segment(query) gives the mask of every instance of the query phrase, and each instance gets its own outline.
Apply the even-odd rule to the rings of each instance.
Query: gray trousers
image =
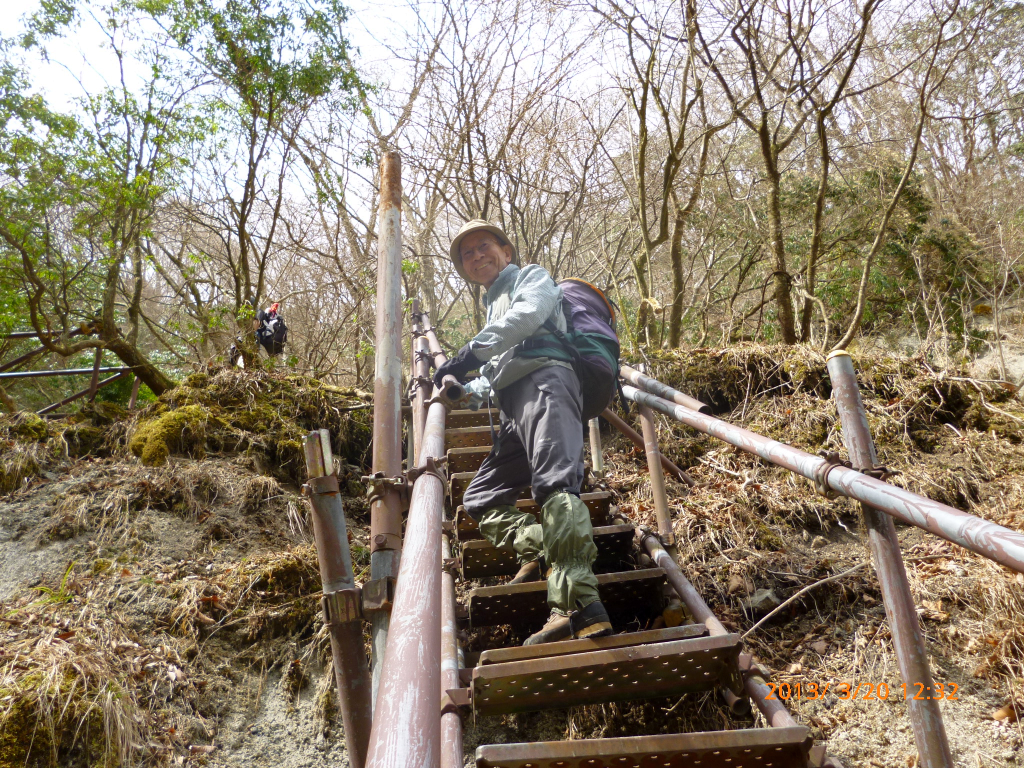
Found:
[[[572,370],[558,365],[539,369],[501,390],[501,427],[494,445],[464,495],[465,511],[479,521],[481,534],[497,548],[516,551],[520,562],[534,561],[542,554],[551,570],[548,576],[548,602],[553,611],[564,614],[598,600],[597,581],[591,569],[597,553],[588,509],[578,498],[583,474],[583,443],[582,400],[578,379]],[[522,490],[532,485],[533,498],[542,506],[540,520],[514,506]]]
[[[491,450],[464,494],[463,503],[469,515],[478,520],[487,509],[503,505],[515,505],[523,489],[532,486],[533,499],[540,505],[555,491],[566,491],[579,496],[583,475],[583,454],[584,448],[580,386],[574,370],[560,366],[549,366],[536,370],[500,391],[501,425]]]

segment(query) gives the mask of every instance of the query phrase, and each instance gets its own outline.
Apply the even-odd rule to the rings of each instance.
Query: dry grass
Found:
[[[174,674],[181,662],[170,650],[161,656],[141,647],[125,632],[119,618],[97,610],[82,596],[82,586],[70,568],[58,588],[43,589],[34,597],[27,596],[6,610],[0,622],[0,765],[65,765],[72,761],[89,765],[114,766],[140,762],[154,749],[164,749],[151,732],[152,720],[141,693],[150,683]]]
[[[212,641],[229,642],[232,674],[241,671],[240,687],[251,700],[231,703],[249,710],[257,706],[270,670],[283,669],[282,691],[293,700],[310,682],[307,668],[329,666],[330,640],[319,618],[320,582],[315,550],[310,544],[288,551],[268,552],[212,569],[204,560],[178,563],[163,571],[155,563],[126,566],[100,559],[88,567],[71,568],[62,583],[40,588],[0,607],[0,767],[47,765],[114,766],[172,763],[176,755],[189,754],[189,743],[180,721],[203,717],[195,702],[210,679],[199,674],[213,654]],[[337,705],[322,681],[317,690],[317,715],[329,719]],[[154,616],[155,624],[144,639],[129,629],[140,611]]]
[[[354,464],[362,464],[369,444],[372,418],[371,395],[354,389],[333,387],[308,377],[261,371],[244,372],[228,368],[211,373],[192,374],[140,414],[129,443],[132,452],[149,465],[161,465],[172,455],[199,456],[222,453],[243,453],[252,457],[254,469],[261,474],[271,474],[283,480],[300,483],[305,475],[301,440],[313,428],[327,428],[341,457]]]
[[[702,483],[692,491],[670,484],[670,500],[682,561],[689,576],[727,626],[744,632],[757,618],[743,613],[742,602],[754,588],[770,588],[781,600],[818,581],[870,560],[864,541],[858,508],[846,499],[823,500],[800,478],[673,422],[662,420],[662,450]],[[934,369],[924,360],[866,351],[853,356],[880,462],[899,473],[889,481],[1019,531],[1024,529],[1024,411],[1013,387],[1001,382],[976,380],[959,371]],[[944,541],[901,527],[901,538],[916,542],[905,549],[911,586],[930,642],[937,644],[945,661],[963,667],[1006,697],[1024,703],[1024,577]],[[822,355],[807,349],[747,345],[736,348],[656,355],[649,361],[652,375],[714,405],[722,418],[812,453],[827,450],[845,451]],[[826,638],[834,651],[842,643],[850,652],[825,657],[812,676],[843,675],[866,673],[893,655],[876,578],[869,564],[838,581],[810,591],[746,642],[770,666],[783,673],[790,665],[820,658],[809,646]],[[642,454],[617,437],[616,450],[606,451],[622,509],[639,522],[653,524],[653,509]],[[778,679],[810,680],[806,662],[802,671]]]

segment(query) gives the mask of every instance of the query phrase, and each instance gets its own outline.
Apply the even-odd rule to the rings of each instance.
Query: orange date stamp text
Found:
[[[856,699],[886,701],[890,699],[919,700],[942,700],[953,701],[958,700],[957,692],[959,687],[956,683],[945,683],[933,682],[931,686],[926,686],[922,683],[916,683],[909,686],[904,683],[892,686],[884,682],[875,683],[842,681],[821,683],[810,682],[784,683],[765,683],[771,689],[765,699],[788,701],[792,699],[815,700],[823,698],[830,690],[839,700],[851,700]]]

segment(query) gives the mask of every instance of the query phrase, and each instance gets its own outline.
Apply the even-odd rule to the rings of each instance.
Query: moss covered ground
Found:
[[[300,441],[312,428],[329,428],[345,490],[361,496],[372,418],[368,394],[303,377],[229,369],[194,375],[136,414],[102,402],[66,419],[47,420],[28,413],[0,418],[0,707],[0,767],[168,765],[216,761],[223,722],[279,696],[291,711],[309,694],[312,732],[327,755],[337,740],[329,740],[336,706],[332,689],[322,683],[330,648],[319,618],[319,575],[305,508],[296,486],[306,479]],[[356,546],[360,547],[363,498],[346,499]]]
[[[372,411],[366,394],[296,377],[228,370],[196,374],[139,413],[94,407],[68,420],[45,421],[28,416],[0,418],[2,489],[0,511],[0,766],[338,765],[345,759],[328,661],[329,646],[318,608],[319,577],[305,506],[296,486],[303,478],[299,440],[312,427],[329,427],[337,455],[359,581],[367,579],[368,533],[359,475],[365,473]],[[746,633],[759,617],[746,606],[758,590],[771,590],[780,600],[812,588],[744,641],[781,683],[898,682],[891,641],[857,508],[843,499],[826,500],[789,474],[675,423],[660,421],[662,450],[699,482],[693,490],[670,480],[670,506],[682,565],[724,623]],[[865,351],[854,356],[881,462],[897,473],[892,481],[1018,530],[1024,530],[1024,410],[1013,388],[911,358]],[[937,679],[958,683],[961,697],[943,708],[958,764],[982,767],[1023,763],[1021,723],[991,716],[1024,701],[1024,578],[910,527],[898,528]],[[652,375],[712,404],[721,417],[812,452],[844,449],[822,356],[806,348],[748,346],[647,354]],[[498,741],[579,738],[754,725],[753,720],[733,717],[713,694],[680,699],[483,719],[467,724],[466,747]],[[833,695],[817,701],[791,700],[790,707],[850,767],[913,766],[914,748],[903,704],[843,700]],[[638,523],[653,524],[653,504],[643,453],[619,436],[604,432],[608,481],[620,510]],[[510,639],[500,628],[471,636],[471,651]]]

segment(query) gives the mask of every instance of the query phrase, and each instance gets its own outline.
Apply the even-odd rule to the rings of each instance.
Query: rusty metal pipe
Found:
[[[456,613],[455,579],[453,574],[446,570],[441,575],[442,590],[441,597],[441,693],[460,687],[459,670],[462,666],[458,641],[458,631]],[[462,720],[458,712],[447,712],[441,715],[441,747],[440,764],[441,768],[464,768]],[[442,559],[452,557],[451,545],[447,536],[442,536]]]
[[[402,474],[401,417],[401,329],[402,325],[401,278],[401,160],[398,152],[387,152],[382,159],[380,169],[381,182],[379,212],[376,309],[376,332],[372,472],[382,472],[386,478],[395,478]],[[402,502],[399,489],[392,484],[385,486],[371,504],[371,580],[394,578],[399,569],[402,528]],[[388,633],[389,613],[382,609],[371,614],[372,668],[375,703],[381,665]]]
[[[771,727],[791,727],[799,725],[782,703],[776,697],[768,698],[772,691],[758,675],[746,675],[744,682],[744,690],[764,716]]]
[[[102,361],[103,351],[102,347],[96,347],[94,355],[94,362],[89,390],[87,397],[89,402],[93,402],[98,389],[99,380],[99,374]]]
[[[675,546],[675,538],[668,506],[667,496],[662,466],[660,461],[661,453],[658,446],[657,427],[653,412],[649,407],[641,405],[640,414],[645,450],[648,466],[655,512],[659,535],[666,546],[671,547]]]
[[[391,624],[377,696],[367,764],[368,768],[440,768],[440,704],[442,647],[441,530],[445,483],[433,471],[425,471],[415,481],[412,491],[404,546],[391,619]],[[421,450],[423,460],[420,467],[430,467],[444,455],[445,405],[435,401],[428,410]]]
[[[667,580],[684,604],[694,620],[705,625],[709,634],[713,636],[729,634],[727,630],[715,616],[697,591],[682,572],[675,560],[665,549],[658,537],[648,531],[640,534],[641,543],[656,565],[665,571]]]
[[[446,375],[442,380],[442,384],[440,396],[452,404],[456,403],[465,396],[465,390],[463,386],[454,376]]]
[[[421,315],[423,330],[427,339],[430,353],[434,359],[434,367],[437,368],[447,361],[447,357],[441,347],[430,321],[428,313],[424,312]]]
[[[602,412],[601,417],[605,419],[635,444],[638,448],[645,449],[644,438],[638,433],[625,421],[609,408]],[[680,481],[691,487],[696,486],[696,481],[666,457],[659,452],[662,467]]]
[[[445,571],[441,575],[441,675],[440,694],[460,686],[459,671],[462,665],[457,632],[455,579],[452,573]],[[440,726],[440,768],[463,768],[463,735],[462,720],[458,713],[450,712],[441,715]],[[414,371],[416,376],[428,377],[430,371],[429,352],[429,342],[423,330],[423,323],[429,324],[429,317],[419,311],[418,300],[414,300],[413,313],[415,319],[413,339],[413,345],[420,354],[414,354]],[[419,465],[427,412],[425,404],[429,386],[425,384],[416,388],[416,397],[413,403],[413,422],[416,433],[416,465]],[[451,544],[447,536],[441,536],[441,561],[451,556]]]
[[[711,410],[709,406],[698,400],[639,372],[630,366],[620,364],[620,376],[634,386],[664,399],[705,414],[710,414]]]
[[[426,338],[430,354],[433,359],[434,367],[438,368],[447,361],[447,357],[442,350],[435,333],[430,324],[429,315],[422,311],[419,315],[423,328],[421,332]],[[456,403],[465,396],[464,386],[454,376],[448,375],[443,378],[440,396],[451,405]]]
[[[37,415],[45,415],[84,396],[88,395],[92,385],[60,401],[47,406],[37,411]],[[97,383],[97,389],[100,389],[128,375],[128,371],[123,371],[112,376]]]
[[[0,379],[34,378],[64,376],[67,375],[78,375],[98,373],[116,373],[129,372],[133,369],[130,367],[104,367],[96,368],[90,367],[86,368],[55,370],[25,371],[10,372],[0,373]]]
[[[862,503],[862,511],[900,671],[908,690],[933,691],[932,682],[924,639],[921,631],[894,524],[891,517]],[[840,350],[829,354],[826,363],[833,389],[833,394],[841,420],[843,437],[851,462],[857,469],[871,469],[877,465],[877,458],[851,358],[847,352]],[[938,701],[930,698],[909,697],[908,704],[911,722],[922,765],[928,768],[952,768],[953,762]]]
[[[131,411],[135,409],[137,402],[138,394],[140,389],[141,381],[137,375],[134,378],[134,379],[129,402],[128,406],[128,410]]]
[[[371,728],[371,679],[363,643],[359,591],[355,583],[348,543],[345,518],[336,475],[333,471],[333,463],[329,437],[325,429],[308,434],[304,443],[313,528],[323,589],[322,607],[330,635],[334,671],[349,760],[353,768],[364,768]]]
[[[60,337],[69,338],[79,335],[91,335],[95,332],[87,325],[68,332],[66,335],[61,333],[40,333],[35,331],[19,332],[13,332],[2,336],[3,339],[14,339],[47,338],[54,337],[59,339]]]
[[[730,688],[719,688],[719,693],[726,706],[733,716],[744,717],[750,714],[751,710],[751,703],[749,698],[745,696],[739,696],[729,689]]]
[[[47,347],[39,347],[1,365],[0,366],[0,372],[7,371],[13,368],[15,368],[42,353],[47,351]]]
[[[812,480],[824,476],[828,488],[882,511],[906,523],[914,525],[1019,572],[1024,572],[1024,533],[1014,531],[844,467],[835,465],[829,468],[826,460],[720,420],[670,402],[626,385],[623,389],[626,398],[673,417],[687,425]]]
[[[412,339],[413,361],[412,368],[414,380],[411,390],[414,394],[412,398],[412,413],[413,451],[409,459],[409,466],[418,466],[423,433],[427,412],[426,401],[431,387],[427,382],[430,370],[430,364],[426,356],[429,352],[428,343],[422,332],[418,298],[414,299],[412,310]]]
[[[592,474],[599,479],[603,479],[605,475],[602,444],[601,440],[600,431],[599,419],[596,417],[589,421],[589,436],[591,451]]]

